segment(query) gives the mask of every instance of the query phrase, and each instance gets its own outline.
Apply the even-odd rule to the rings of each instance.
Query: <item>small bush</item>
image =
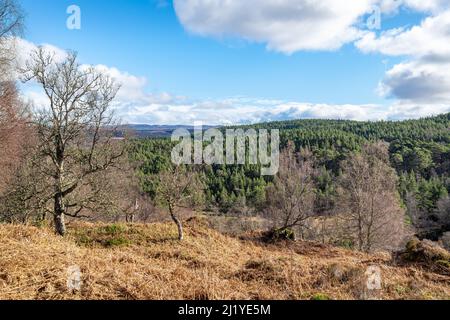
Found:
[[[102,227],[102,232],[107,234],[114,235],[120,234],[126,232],[127,230],[127,228],[125,226],[116,224],[112,224],[104,227]]]
[[[295,233],[292,229],[288,228],[282,228],[280,229],[275,229],[270,231],[266,233],[265,238],[268,241],[295,241],[296,239]]]
[[[355,247],[354,241],[350,239],[343,239],[337,243],[335,244],[338,246],[346,249],[353,250]]]
[[[432,242],[428,240],[421,241],[416,238],[414,238],[407,243],[405,251],[401,252],[400,256],[404,261],[421,264],[431,269],[431,270],[446,274],[450,274],[450,254],[447,250]]]
[[[331,300],[331,299],[328,295],[320,293],[316,294],[310,299],[316,301],[320,301]]]

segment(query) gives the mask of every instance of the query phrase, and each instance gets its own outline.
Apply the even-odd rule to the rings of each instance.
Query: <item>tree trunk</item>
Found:
[[[179,237],[177,238],[181,241],[184,240],[183,227],[181,222],[176,216],[172,216],[172,218],[176,225],[177,225]]]
[[[361,210],[362,209],[358,209],[358,245],[358,249],[359,251],[363,251],[364,244],[363,225]]]
[[[64,198],[65,196],[63,191],[64,179],[64,168],[65,150],[63,140],[60,135],[55,136],[56,154],[56,160],[57,168],[55,179],[55,186],[54,203],[54,220],[55,230],[60,236],[64,236],[66,233],[65,218],[64,220],[65,210]]]
[[[66,232],[66,228],[65,223],[64,214],[60,214],[62,215],[55,215],[54,218],[55,229],[57,233],[61,236],[65,236]]]
[[[178,230],[178,235],[179,235],[178,239],[181,241],[184,240],[183,227],[181,222],[175,214],[174,215],[173,208],[170,207],[169,209],[172,219],[177,226]]]
[[[55,229],[58,234],[62,236],[66,235],[66,228],[65,223],[63,198],[61,194],[56,194],[54,200],[55,201],[54,208],[54,219]]]

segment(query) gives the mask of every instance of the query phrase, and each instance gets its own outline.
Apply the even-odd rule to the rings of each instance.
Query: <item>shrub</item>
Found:
[[[446,250],[438,245],[428,240],[421,241],[416,238],[414,238],[408,242],[404,251],[400,253],[400,256],[404,261],[422,264],[423,265],[435,271],[446,274],[450,274],[450,253]]]
[[[295,233],[292,229],[288,228],[282,228],[280,229],[274,229],[270,231],[265,234],[265,240],[268,241],[295,241],[296,239]]]
[[[331,299],[328,295],[320,293],[318,293],[314,295],[311,299],[312,300],[318,301],[327,300],[331,300]]]
[[[107,234],[114,235],[126,232],[127,230],[127,228],[125,226],[116,224],[111,224],[113,225],[109,225],[102,228],[102,232]]]

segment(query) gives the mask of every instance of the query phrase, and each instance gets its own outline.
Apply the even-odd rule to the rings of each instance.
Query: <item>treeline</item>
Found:
[[[252,128],[278,128],[282,130],[282,142],[284,146],[290,141],[294,142],[297,149],[308,148],[313,152],[320,164],[328,171],[327,175],[337,178],[340,174],[340,163],[352,152],[359,152],[362,146],[368,142],[384,141],[389,143],[389,157],[391,166],[395,168],[400,178],[398,188],[401,195],[403,204],[408,207],[408,213],[412,218],[413,222],[422,230],[424,225],[434,225],[439,232],[449,228],[446,222],[439,223],[435,212],[445,210],[443,203],[447,202],[450,189],[450,113],[417,120],[398,121],[362,122],[338,120],[303,120],[269,123],[250,126]],[[324,189],[330,188],[327,184]]]
[[[383,141],[386,143],[387,164],[395,170],[395,185],[400,205],[406,209],[405,223],[420,236],[436,240],[445,232],[449,230],[450,214],[448,195],[450,188],[450,113],[435,117],[397,122],[366,122],[323,120],[303,120],[269,123],[240,127],[246,129],[281,129],[282,149],[286,150],[290,142],[296,153],[310,152],[316,169],[313,177],[314,183],[314,214],[318,216],[333,216],[343,200],[343,195],[339,193],[339,183],[344,175],[343,166],[354,155],[363,153],[365,146]],[[201,174],[205,183],[205,193],[206,207],[221,214],[235,215],[244,214],[261,214],[267,207],[267,191],[274,183],[274,177],[261,177],[259,165],[204,165],[201,169]],[[132,160],[139,162],[138,171],[140,176],[154,175],[171,167],[170,152],[173,145],[168,139],[139,139],[132,142],[131,149]],[[157,187],[150,181],[141,178],[143,190],[153,196]]]

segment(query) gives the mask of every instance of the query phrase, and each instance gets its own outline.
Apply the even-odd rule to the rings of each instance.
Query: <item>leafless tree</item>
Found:
[[[0,39],[9,36],[14,35],[21,31],[23,27],[23,13],[20,7],[17,2],[18,1],[12,0],[0,0]]]
[[[0,195],[9,183],[22,158],[25,144],[31,140],[31,133],[28,129],[26,116],[24,107],[18,96],[14,83],[10,82],[2,84],[2,92],[0,92],[0,148],[2,155],[0,158]]]
[[[45,219],[47,206],[43,200],[47,197],[50,192],[48,180],[48,177],[42,174],[40,167],[35,165],[37,162],[33,161],[32,157],[25,156],[22,160],[13,174],[8,180],[8,188],[5,188],[4,192],[0,197],[0,220],[11,223],[22,223],[26,224],[30,222],[41,224]],[[25,150],[33,152],[34,145],[30,144]]]
[[[308,149],[296,154],[294,145],[291,142],[286,149],[280,154],[280,166],[278,174],[275,178],[273,185],[267,187],[267,199],[266,216],[275,222],[275,228],[279,231],[284,232],[291,229],[304,226],[305,222],[314,215],[314,203],[315,199],[314,178],[315,170],[313,164],[312,155]]]
[[[115,123],[110,106],[119,88],[110,77],[96,71],[95,67],[85,67],[78,64],[76,53],[69,53],[63,61],[57,61],[53,55],[47,52],[43,48],[39,48],[32,56],[22,72],[24,81],[35,81],[41,86],[48,100],[48,105],[39,110],[34,112],[34,116],[37,130],[39,163],[36,164],[44,176],[50,179],[52,189],[46,200],[53,202],[53,209],[48,211],[53,215],[56,232],[61,235],[66,234],[65,216],[82,217],[84,210],[89,209],[91,204],[97,200],[96,193],[100,187],[91,185],[93,177],[114,165],[124,154],[122,141],[116,141],[113,136]],[[82,188],[89,188],[91,192],[75,199],[76,191]]]
[[[387,146],[383,143],[365,145],[362,152],[351,155],[342,165],[342,174],[339,179],[338,198],[338,211],[351,238],[355,239],[357,249],[368,252],[377,249],[393,249],[402,239],[404,228],[405,213],[400,204],[400,199],[397,189],[397,176],[393,168],[389,167]]]
[[[2,153],[0,160],[0,193],[2,193],[18,163],[25,134],[25,121],[23,112],[24,110],[23,105],[18,96],[17,90],[12,78],[12,65],[11,63],[15,56],[15,52],[10,38],[20,33],[22,29],[23,19],[22,12],[16,1],[10,0],[0,0],[0,149]]]
[[[180,241],[184,239],[183,227],[182,222],[179,216],[179,209],[186,208],[191,209],[203,203],[204,187],[199,175],[195,170],[190,170],[183,166],[175,166],[159,174],[158,180],[158,184],[156,201],[168,209],[171,218],[176,225],[178,230],[178,237]]]
[[[438,218],[438,222],[443,228],[445,232],[450,232],[450,197],[446,196],[448,197],[443,198],[438,201],[437,207],[436,214]]]
[[[93,186],[99,186],[97,192],[96,198],[102,201],[97,201],[96,206],[91,209],[93,219],[98,220],[112,220],[119,221],[124,218],[127,223],[132,223],[141,218],[143,210],[148,210],[151,203],[141,192],[139,184],[139,180],[136,176],[136,168],[130,162],[126,154],[122,159],[108,169],[92,176],[94,180],[87,186],[91,190],[79,190],[79,193],[92,193]]]

